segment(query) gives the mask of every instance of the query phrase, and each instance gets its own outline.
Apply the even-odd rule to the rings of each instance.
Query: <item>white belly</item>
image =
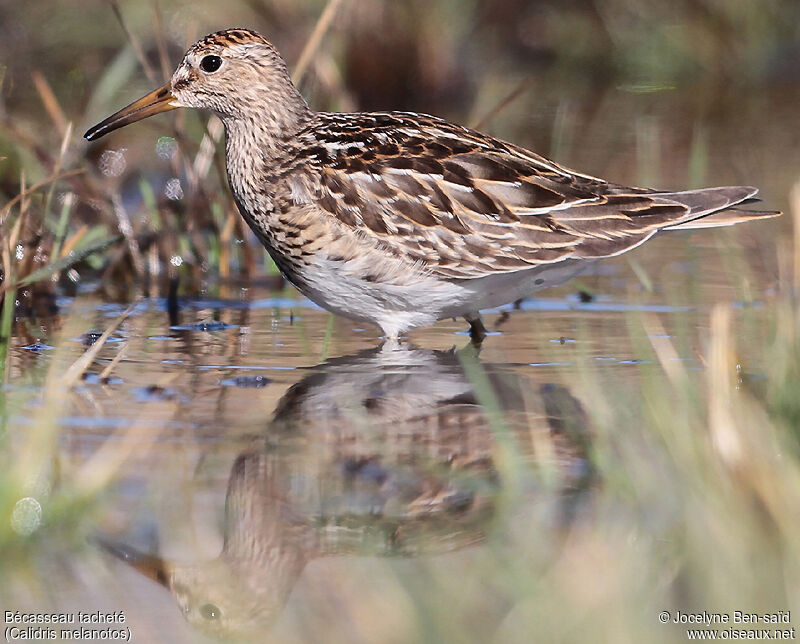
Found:
[[[514,301],[538,290],[562,284],[577,275],[589,262],[569,260],[526,270],[466,280],[445,280],[384,257],[364,256],[343,262],[330,260],[317,256],[313,268],[309,268],[302,276],[304,295],[323,308],[345,317],[378,325],[387,337],[394,338],[412,328],[430,325],[442,319],[466,315]]]

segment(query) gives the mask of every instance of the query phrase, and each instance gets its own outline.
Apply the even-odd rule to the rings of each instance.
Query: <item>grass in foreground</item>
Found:
[[[480,360],[467,368],[496,433],[495,465],[501,483],[485,547],[467,548],[453,553],[401,560],[338,557],[306,569],[306,580],[278,620],[278,632],[296,641],[529,641],[532,633],[547,641],[685,641],[686,626],[659,623],[660,613],[775,613],[796,608],[800,505],[800,455],[795,392],[800,385],[800,317],[791,265],[794,258],[786,256],[785,280],[765,306],[736,312],[724,303],[713,308],[699,353],[700,370],[677,359],[680,339],[666,336],[660,316],[634,313],[628,317],[630,340],[641,363],[638,381],[623,387],[587,357],[582,366],[569,372],[569,387],[585,409],[589,460],[595,481],[587,490],[564,490],[546,454],[516,450],[490,381],[481,374]],[[80,371],[96,358],[89,353],[77,363],[55,356],[39,394],[44,402],[25,432],[9,419],[32,394],[12,389],[3,393],[6,426],[0,492],[0,542],[10,601],[19,601],[19,593],[59,551],[92,570],[123,599],[128,591],[107,575],[109,562],[84,542],[97,521],[105,522],[114,505],[113,482],[150,442],[135,439],[145,428],[136,424],[109,437],[94,457],[66,463],[58,455],[65,429],[58,423],[78,400],[72,388]],[[575,513],[555,521],[567,494],[578,500]],[[204,487],[196,472],[186,471],[189,499]],[[59,599],[44,593],[40,601],[57,607]],[[67,317],[65,337],[79,333]],[[125,342],[141,342],[132,333]]]
[[[569,383],[584,405],[592,431],[590,454],[598,478],[575,521],[556,530],[551,517],[563,495],[537,460],[516,459],[506,446],[498,463],[507,498],[486,548],[376,567],[349,558],[306,585],[303,604],[291,608],[282,626],[295,640],[320,641],[616,641],[685,641],[684,629],[658,623],[659,613],[797,610],[800,531],[800,312],[800,244],[783,260],[781,284],[762,309],[735,316],[724,306],[714,309],[701,354],[704,370],[686,368],[657,317],[631,315],[630,338],[642,360],[641,379],[632,391],[608,387],[614,375],[585,365]],[[76,136],[64,115],[80,112],[63,106],[42,80],[35,84],[60,140],[48,142],[60,153],[53,156],[9,122],[3,123],[5,164],[14,161],[15,177],[3,174],[8,200],[0,213],[4,308],[0,318],[5,386],[0,393],[0,563],[5,581],[1,595],[9,605],[26,598],[53,607],[60,599],[48,586],[75,582],[62,564],[83,566],[122,598],[126,593],[97,552],[85,544],[97,521],[113,512],[113,482],[145,447],[133,440],[143,428],[135,425],[107,439],[95,456],[67,463],[59,448],[68,431],[59,422],[76,404],[74,358],[57,352],[44,378],[27,391],[9,370],[8,345],[20,307],[29,309],[87,276],[119,298],[147,288],[153,294],[168,291],[165,282],[179,273],[185,289],[201,291],[207,275],[253,275],[262,255],[235,241],[246,236],[225,194],[223,171],[212,154],[220,138],[219,124],[189,117],[157,142],[164,176],[154,179],[119,171],[119,151],[103,150],[90,162],[76,157]],[[138,75],[134,42],[122,47],[86,102],[94,112],[113,107],[112,89]],[[768,8],[726,9],[719,33],[727,33],[725,24],[763,30],[781,3]],[[568,49],[575,29],[589,20],[577,10],[547,18],[562,26],[562,65],[588,54]],[[326,56],[314,70],[336,106],[349,101]],[[653,128],[638,132],[642,172],[651,180],[657,173]],[[696,68],[704,54],[688,37],[685,57],[663,72],[668,76]],[[692,142],[692,182],[707,174],[704,134]],[[756,74],[766,55],[754,36],[736,41],[736,47],[761,52],[748,58],[747,73]],[[615,42],[629,2],[599,16]],[[568,106],[553,120],[553,149],[566,148]],[[86,330],[67,314],[56,346]],[[19,427],[15,420],[35,397],[41,401],[30,425]],[[491,113],[505,89],[477,100],[477,114]],[[752,373],[736,359],[743,349],[764,357]],[[162,179],[177,179],[184,199],[169,199]],[[533,482],[541,493],[532,501],[524,495],[525,484]],[[659,61],[649,38],[635,44]],[[708,2],[682,4],[687,15]],[[658,39],[671,42],[669,32],[659,30]],[[322,352],[325,356],[332,340],[328,332]],[[154,42],[143,48],[151,54],[159,48]],[[650,59],[632,57],[624,66]]]

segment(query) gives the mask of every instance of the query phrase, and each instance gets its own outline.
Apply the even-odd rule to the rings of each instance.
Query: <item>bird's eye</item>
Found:
[[[218,56],[214,55],[208,55],[202,58],[199,65],[202,70],[207,73],[212,73],[217,71],[220,67],[222,63],[222,59]]]
[[[220,617],[221,612],[219,608],[212,604],[205,604],[199,608],[200,613],[204,619],[209,620],[215,620]]]

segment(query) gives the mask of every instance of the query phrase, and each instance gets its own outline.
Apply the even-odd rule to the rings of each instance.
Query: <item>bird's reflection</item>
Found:
[[[99,540],[104,548],[171,590],[190,623],[223,638],[257,633],[276,621],[305,565],[314,558],[332,555],[412,556],[447,552],[483,541],[507,485],[499,454],[510,454],[525,467],[542,461],[539,451],[547,452],[558,483],[551,491],[563,499],[561,517],[569,521],[576,499],[591,485],[592,473],[587,456],[589,435],[583,411],[577,400],[561,385],[547,384],[535,386],[509,368],[482,363],[473,348],[442,352],[405,347],[377,349],[329,361],[314,368],[282,397],[264,435],[236,458],[229,478],[226,499],[224,545],[218,558],[201,563],[177,564],[105,538]]]

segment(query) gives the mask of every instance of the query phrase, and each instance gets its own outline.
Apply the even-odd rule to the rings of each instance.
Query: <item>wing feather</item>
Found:
[[[663,228],[675,227],[753,196],[753,188],[722,188],[680,193],[664,193],[615,185],[562,167],[527,150],[433,117],[406,113],[365,113],[361,114],[318,114],[318,120],[303,133],[302,162],[295,165],[293,171],[316,173],[302,197],[341,223],[397,255],[419,264],[435,274],[454,279],[480,277],[494,273],[511,272],[570,258],[596,258],[620,254],[642,243]]]

